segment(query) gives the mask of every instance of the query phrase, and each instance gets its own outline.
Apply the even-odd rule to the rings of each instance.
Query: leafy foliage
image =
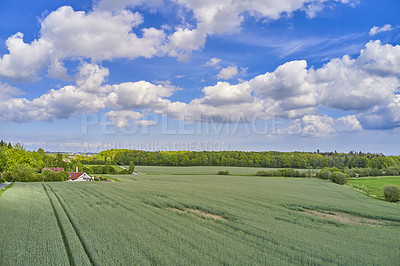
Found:
[[[329,178],[332,182],[342,185],[346,184],[348,180],[348,175],[339,171],[335,171],[333,172],[332,172]]]
[[[218,175],[229,175],[230,174],[229,170],[220,170],[219,172],[218,170]]]
[[[305,169],[309,168],[320,169],[327,167],[335,167],[341,169],[365,168],[378,169],[386,169],[390,167],[400,167],[400,156],[384,156],[383,154],[359,153],[352,152],[348,153],[318,153],[296,152],[278,152],[274,151],[264,152],[222,151],[216,152],[205,151],[201,152],[189,151],[159,151],[153,152],[136,150],[118,149],[113,149],[101,152],[98,156],[98,159],[110,158],[115,163],[122,165],[128,165],[132,161],[137,165],[160,166],[241,166],[252,167],[275,168],[286,168]]]
[[[383,191],[385,199],[390,202],[395,202],[400,201],[400,186],[394,185],[386,185],[385,187],[384,185]]]

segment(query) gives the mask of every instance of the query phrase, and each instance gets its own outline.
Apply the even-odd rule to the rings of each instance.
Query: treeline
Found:
[[[10,181],[26,182],[55,181],[64,181],[68,179],[68,173],[65,171],[70,171],[80,164],[77,160],[72,163],[65,162],[62,154],[50,155],[46,154],[42,148],[37,151],[27,151],[22,145],[18,144],[12,145],[11,143],[7,143],[2,140],[0,143],[0,183]],[[41,172],[44,167],[61,167],[67,170],[60,173],[56,173],[49,170]]]
[[[122,150],[114,149],[101,152],[98,158],[109,158],[111,161],[120,165],[128,165],[131,161],[136,165],[161,166],[232,166],[255,167],[271,168],[320,169],[327,167],[335,167],[341,169],[356,169],[358,168],[363,169],[367,168],[374,169],[385,169],[391,167],[400,167],[400,156],[385,156],[382,154],[377,154],[356,152],[342,153],[333,152],[329,153],[291,152],[275,152],[277,151],[261,152],[225,151],[216,152],[202,151],[204,152],[186,151],[159,151],[153,152],[134,150]]]

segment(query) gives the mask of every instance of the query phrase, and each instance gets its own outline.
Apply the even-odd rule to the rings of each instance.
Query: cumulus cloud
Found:
[[[132,30],[143,22],[142,15],[126,10],[121,10],[117,12],[101,11],[86,12],[80,11],[74,11],[70,6],[64,6],[52,12],[41,21],[40,38],[29,43],[23,42],[23,33],[18,33],[10,37],[6,42],[9,53],[4,55],[0,59],[0,77],[15,79],[35,79],[43,69],[47,69],[49,76],[58,78],[67,79],[66,70],[62,63],[63,59],[87,58],[96,61],[111,60],[117,58],[123,58],[134,59],[140,57],[148,58],[163,54],[163,47],[166,36],[163,30],[152,28],[141,28],[142,36],[138,37]]]
[[[10,84],[0,82],[0,100],[4,100],[12,98],[14,96],[20,95],[24,93],[19,89],[15,87],[8,85]]]
[[[63,63],[65,59],[89,59],[96,63],[107,60],[113,60],[119,58],[126,58],[131,60],[141,57],[148,58],[167,55],[175,57],[181,60],[186,60],[191,52],[201,50],[205,45],[208,36],[235,32],[239,31],[246,16],[252,16],[258,19],[277,19],[284,15],[300,10],[306,10],[307,14],[314,14],[323,7],[327,0],[307,0],[289,1],[261,0],[238,1],[232,0],[210,1],[196,0],[192,1],[182,0],[170,1],[185,10],[185,16],[194,16],[194,25],[183,23],[179,25],[168,35],[163,29],[139,27],[143,23],[144,19],[140,13],[129,10],[141,6],[156,7],[162,4],[163,0],[101,0],[94,2],[92,11],[87,12],[74,10],[69,6],[63,6],[52,12],[41,21],[40,37],[30,43],[24,42],[22,33],[18,33],[8,38],[6,45],[10,53],[0,56],[0,77],[11,79],[26,80],[37,79],[44,69],[50,77],[65,80],[71,80]],[[341,0],[330,0],[334,2],[339,2],[347,4],[353,1]]]
[[[135,121],[143,117],[141,113],[133,111],[110,111],[106,113],[106,118],[113,123],[115,127],[122,128],[127,128],[133,120],[134,121]]]
[[[77,80],[75,85],[65,86],[59,89],[52,89],[38,98],[31,100],[23,98],[14,98],[7,96],[0,106],[0,121],[13,121],[17,122],[38,121],[58,119],[66,119],[73,115],[81,113],[91,113],[108,108],[114,108],[120,110],[107,113],[107,117],[115,116],[116,118],[112,120],[116,126],[122,126],[126,121],[126,117],[138,119],[141,118],[141,114],[128,109],[154,108],[163,104],[165,100],[162,98],[169,97],[173,92],[175,87],[168,85],[156,85],[144,81],[132,82],[110,85],[103,84],[109,73],[108,69],[92,64],[84,63],[79,67],[80,71],[77,76]],[[0,88],[2,93],[9,91],[15,95],[16,89],[4,84],[0,84]],[[143,125],[151,122],[141,122]]]
[[[251,91],[248,83],[247,82],[234,85],[229,84],[231,83],[225,82],[219,82],[214,86],[209,86],[204,88],[203,91],[205,95],[203,99],[205,103],[212,105],[221,105],[241,103],[247,102],[252,102]]]
[[[145,5],[149,6],[150,7],[155,7],[160,5],[164,1],[160,0],[102,0],[98,1],[94,1],[94,9],[105,10],[118,11],[126,8],[127,7],[134,8],[138,6]]]
[[[240,31],[242,23],[245,19],[245,15],[254,17],[260,19],[276,20],[285,15],[301,10],[305,11],[309,18],[315,17],[316,14],[323,9],[327,0],[302,0],[294,1],[286,0],[282,1],[268,0],[251,0],[245,1],[225,0],[215,1],[193,0],[172,0],[177,4],[186,8],[189,14],[193,14],[196,21],[196,25],[190,25],[190,27],[179,28],[171,38],[171,43],[175,44],[169,46],[171,56],[186,56],[188,52],[199,50],[203,47],[207,37],[211,35],[231,33]],[[346,4],[352,4],[356,1],[348,0],[333,0],[329,2],[336,2]]]
[[[205,66],[218,66],[219,62],[220,64],[221,59],[217,58],[213,57],[215,58],[211,58],[208,62],[206,62]]]
[[[217,74],[217,78],[220,79],[224,79],[226,80],[231,79],[237,75],[239,74],[239,70],[238,70],[237,66],[229,66],[225,68],[222,68],[220,72]]]
[[[114,98],[116,106],[120,107],[123,109],[152,108],[162,105],[164,102],[163,98],[171,96],[173,92],[173,87],[160,85],[155,85],[151,83],[144,81],[140,81],[136,82],[131,82],[118,84],[113,86],[113,92],[109,95]]]
[[[395,66],[400,52],[398,47],[374,41],[367,44],[358,57],[352,59],[349,55],[333,59],[317,69],[308,66],[305,60],[290,61],[277,67],[274,71],[259,75],[247,81],[241,81],[235,84],[226,81],[204,87],[202,96],[186,103],[169,99],[177,89],[168,82],[151,83],[146,81],[128,82],[117,84],[105,84],[109,73],[108,69],[95,64],[83,63],[79,68],[79,72],[76,76],[76,84],[50,91],[38,98],[31,100],[9,97],[4,100],[0,106],[0,120],[23,122],[33,120],[47,120],[65,118],[81,112],[95,112],[106,108],[113,109],[107,115],[117,127],[123,127],[131,123],[143,126],[156,123],[142,119],[141,111],[158,113],[176,119],[204,122],[250,122],[256,119],[266,120],[278,116],[293,121],[293,125],[285,130],[289,132],[297,132],[301,129],[299,134],[321,136],[343,131],[354,131],[363,129],[400,127],[400,83],[397,70],[388,70],[386,64]],[[337,119],[325,115],[320,111],[320,107],[337,109],[349,113]],[[14,91],[3,84],[4,91]],[[390,52],[391,56],[386,57],[385,52]]]
[[[383,25],[385,26],[379,27],[375,26],[370,29],[369,34],[370,36],[374,36],[375,35],[383,32],[390,31],[394,30],[394,26],[393,28],[392,25],[388,24]]]
[[[313,74],[315,81],[319,88],[319,103],[324,106],[346,110],[365,110],[377,105],[388,104],[396,91],[397,91],[400,84],[398,79],[394,77],[382,77],[368,73],[357,67],[356,60],[352,59],[347,55],[340,59],[334,59],[321,68],[315,71]]]
[[[380,40],[372,41],[366,44],[365,49],[362,49],[359,56],[356,61],[356,64],[362,69],[372,74],[375,74],[383,76],[390,76],[388,75],[399,76],[400,74],[400,45],[395,45],[395,46],[388,44],[382,44]]]

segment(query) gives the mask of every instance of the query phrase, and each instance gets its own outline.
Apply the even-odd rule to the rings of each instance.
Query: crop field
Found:
[[[386,185],[392,184],[399,185],[400,187],[400,177],[395,177],[391,176],[389,177],[375,177],[357,178],[349,179],[348,184],[353,187],[360,190],[370,196],[375,197],[380,199],[384,199],[383,192],[383,187]]]
[[[264,170],[275,170],[280,168],[268,168],[246,167],[242,167],[220,166],[193,166],[181,167],[159,166],[136,166],[134,171],[142,174],[159,175],[215,175],[221,170],[227,170],[233,175],[256,175],[257,171]],[[302,172],[304,171],[308,171],[308,169],[296,169]]]
[[[251,176],[222,176],[202,173],[215,172],[216,168],[197,168],[199,174],[156,174],[116,176],[121,182],[110,182],[16,183],[0,197],[0,265],[183,265],[197,264],[214,265],[228,264],[233,265],[338,265],[398,265],[400,257],[400,205],[372,199],[348,187],[338,185],[322,180],[306,178],[270,178]],[[142,167],[136,169],[141,173]]]

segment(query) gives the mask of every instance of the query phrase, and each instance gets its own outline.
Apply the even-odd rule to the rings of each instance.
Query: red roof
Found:
[[[64,171],[64,168],[55,167],[57,168],[51,167],[46,167],[42,169],[42,173],[44,170],[50,170],[58,173],[59,172]]]
[[[85,173],[83,172],[69,172],[68,175],[68,179],[73,180],[77,179],[78,178]]]

